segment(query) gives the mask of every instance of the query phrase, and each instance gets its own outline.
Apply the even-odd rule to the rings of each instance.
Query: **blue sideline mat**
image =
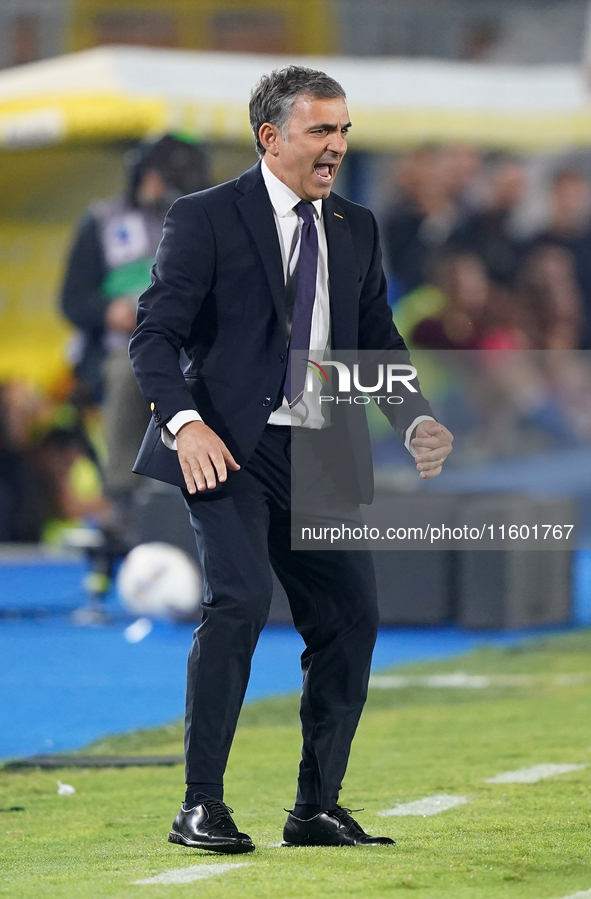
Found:
[[[149,635],[139,643],[131,644],[124,639],[124,629],[130,620],[123,618],[114,596],[108,604],[119,618],[102,628],[77,628],[68,621],[68,611],[82,604],[81,579],[85,566],[72,562],[26,562],[0,563],[0,609],[14,608],[14,620],[5,614],[0,621],[0,758],[74,750],[109,733],[161,725],[181,716],[183,710],[185,665],[193,628],[157,622]],[[450,657],[484,642],[507,646],[538,632],[468,632],[449,627],[384,629],[380,633],[374,657],[375,670],[413,660]],[[254,659],[247,701],[300,688],[299,656],[303,645],[299,636],[290,627],[269,627],[263,632]],[[591,554],[579,554],[575,575],[577,619],[580,624],[591,621]],[[45,617],[35,617],[45,611]]]

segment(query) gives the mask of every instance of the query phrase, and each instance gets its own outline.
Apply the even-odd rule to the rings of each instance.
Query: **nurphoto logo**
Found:
[[[372,375],[367,370],[368,366],[364,366],[363,380],[370,382],[361,384],[360,367],[358,362],[350,365],[342,361],[323,360],[321,364],[306,358],[305,363],[308,368],[305,391],[317,393],[314,375],[319,378],[323,389],[330,386],[330,379],[325,368],[331,368],[330,375],[336,374],[336,392],[338,396],[320,393],[320,403],[325,402],[368,404],[372,398],[379,405],[382,400],[390,404],[397,405],[404,403],[404,397],[394,394],[394,390],[402,387],[414,394],[418,389],[411,383],[417,376],[417,369],[410,364],[378,363]],[[385,389],[384,393],[378,392]]]

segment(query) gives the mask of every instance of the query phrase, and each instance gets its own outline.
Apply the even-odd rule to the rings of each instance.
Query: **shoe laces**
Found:
[[[209,823],[213,825],[219,823],[222,819],[226,818],[232,821],[231,816],[234,810],[225,804],[223,801],[215,799],[204,800],[202,803],[207,810]]]
[[[351,814],[365,810],[363,808],[357,809],[351,809],[337,805],[336,807],[329,812],[330,815],[336,818],[344,824],[348,825],[353,824],[359,826],[353,818]]]

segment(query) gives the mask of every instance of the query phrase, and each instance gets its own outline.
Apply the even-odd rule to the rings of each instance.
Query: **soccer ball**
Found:
[[[202,593],[202,577],[197,567],[184,551],[174,546],[161,542],[153,542],[140,545],[131,550],[122,563],[117,578],[117,587],[125,608],[132,614],[152,618],[194,619],[200,605]]]

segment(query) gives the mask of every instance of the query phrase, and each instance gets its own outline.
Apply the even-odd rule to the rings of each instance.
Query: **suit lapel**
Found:
[[[279,322],[287,334],[284,276],[280,245],[272,207],[258,164],[239,179],[236,186],[244,195],[237,201],[238,208],[254,240],[260,255],[270,287]]]
[[[332,338],[333,349],[356,349],[358,344],[359,314],[357,291],[358,273],[353,239],[343,210],[332,196],[323,201],[323,217],[327,239]]]
[[[357,347],[359,322],[357,291],[358,275],[354,243],[344,211],[332,196],[323,201],[323,218],[327,240],[331,316],[332,344],[335,349],[353,349]],[[270,287],[279,322],[287,337],[286,299],[282,258],[272,206],[262,176],[259,163],[239,178],[235,186],[242,194],[236,204],[259,252]]]

